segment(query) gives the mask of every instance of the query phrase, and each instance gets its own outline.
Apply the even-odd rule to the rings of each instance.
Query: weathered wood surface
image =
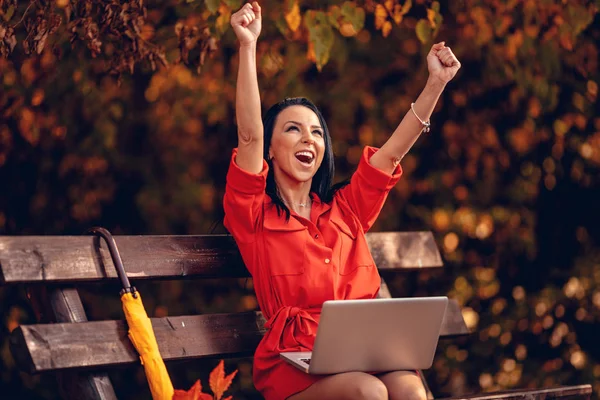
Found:
[[[578,399],[590,399],[592,392],[592,387],[588,384],[583,385],[565,386],[552,388],[534,389],[528,389],[514,390],[499,392],[484,393],[464,396],[459,396],[441,399],[439,400],[540,400],[561,398]]]
[[[117,277],[108,249],[104,241],[92,236],[38,236],[8,237],[0,237],[0,265],[1,277],[6,283],[27,282],[43,282],[92,281]],[[230,276],[248,276],[233,239],[226,235],[214,235],[210,236],[114,236],[128,276],[133,279],[145,279],[161,277],[185,277],[191,275],[197,275],[207,277]]]
[[[59,373],[58,378],[62,399],[79,399],[84,398],[100,400],[117,400],[116,394],[107,373],[98,371],[85,373],[80,373],[76,371],[66,371]],[[88,321],[84,308],[77,290],[73,288],[56,288],[50,293],[49,302],[55,322],[67,322],[82,323]]]
[[[96,321],[76,324],[44,324],[19,326],[11,335],[11,348],[20,368],[32,372],[38,372],[85,367],[100,367],[132,363],[140,361],[136,352],[127,337],[125,321]],[[251,356],[265,332],[264,319],[259,311],[242,313],[153,318],[152,322],[161,354],[165,360],[175,360],[206,357],[226,357]],[[460,312],[457,306],[448,308],[442,330],[442,336],[455,336],[463,332],[463,328],[457,332],[455,322],[459,318],[452,313]]]
[[[420,232],[370,232],[366,234],[367,241],[377,267],[382,270],[391,269],[416,270],[428,268],[439,268],[443,267],[443,262],[436,243],[432,233],[428,231]]]
[[[136,279],[200,277],[246,277],[248,274],[233,238],[228,235],[201,235],[197,236],[114,236],[128,276],[134,283]],[[0,236],[0,283],[93,281],[118,277],[104,241],[92,236]],[[408,270],[442,267],[441,257],[431,232],[385,232],[366,234],[377,267],[381,269],[397,269]]]
[[[10,338],[13,354],[20,368],[30,372],[37,372],[78,368],[109,366],[139,362],[139,358],[127,335],[127,329],[124,321],[96,321],[84,323],[72,324],[66,323],[35,325],[23,325],[13,331]],[[166,361],[202,357],[251,356],[264,333],[263,323],[264,319],[255,312],[232,314],[219,314],[156,318],[151,319],[161,354]]]

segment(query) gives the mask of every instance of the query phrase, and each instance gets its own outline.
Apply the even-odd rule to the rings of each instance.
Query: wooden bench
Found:
[[[4,285],[27,284],[34,306],[45,323],[18,326],[10,336],[11,350],[19,368],[30,373],[58,373],[64,398],[91,399],[117,399],[107,372],[99,372],[117,366],[139,363],[139,358],[128,338],[126,325],[123,320],[88,321],[75,284],[117,280],[117,275],[104,240],[91,236],[35,236],[9,237],[0,237],[0,283]],[[233,239],[227,235],[203,235],[199,236],[114,236],[128,275],[134,285],[141,280],[174,279],[240,278],[248,275]],[[253,311],[243,313],[173,316],[151,319],[162,356],[167,361],[199,358],[251,357],[264,332],[264,320],[260,312]],[[367,234],[369,245],[382,276],[442,268],[443,262],[431,232],[387,232]],[[567,397],[591,398],[591,385],[582,385],[545,389],[490,393],[458,398],[481,399],[537,399]],[[442,328],[442,339],[469,334],[457,303],[451,299]],[[383,279],[379,297],[391,297],[388,288]],[[429,398],[433,397],[424,379]]]

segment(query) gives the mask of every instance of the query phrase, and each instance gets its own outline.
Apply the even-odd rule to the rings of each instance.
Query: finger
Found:
[[[241,24],[243,27],[247,27],[250,23],[250,20],[248,16],[247,15],[243,15],[241,20],[242,20]]]
[[[256,1],[255,0],[252,4],[252,6],[253,10],[256,15],[256,17],[260,19],[261,17],[261,8],[258,2]]]
[[[244,15],[248,12],[252,12],[251,5],[249,10],[248,8],[248,4],[247,4],[232,15],[232,17],[240,17]]]
[[[454,56],[452,52],[449,48],[446,48],[438,52],[438,57],[440,60],[441,61],[448,59],[449,56],[450,58],[454,57]]]
[[[444,64],[447,68],[448,67],[452,66],[453,60],[452,56],[448,55],[449,56],[445,56],[441,61],[443,65]]]
[[[460,66],[460,63],[456,57],[452,54],[445,59],[444,59],[443,63],[448,67]]]
[[[435,53],[444,48],[445,42],[443,41],[438,43],[437,43],[432,46],[431,51],[431,52]]]
[[[242,25],[243,23],[243,16],[237,13],[233,15],[231,21],[232,25]]]
[[[245,15],[248,19],[248,20],[250,24],[255,18],[255,16],[253,12],[251,10],[250,12],[246,12]]]
[[[446,55],[448,54],[452,54],[452,52],[450,48],[448,47],[444,47],[444,48],[438,51],[438,55],[441,57]]]
[[[457,58],[449,48],[448,49],[448,58],[444,61],[447,66],[453,66],[457,65],[460,66],[460,63]]]
[[[439,56],[440,60],[441,61],[445,64],[447,64],[448,60],[451,60],[454,56],[450,50],[448,49],[444,49],[444,50],[440,52]]]

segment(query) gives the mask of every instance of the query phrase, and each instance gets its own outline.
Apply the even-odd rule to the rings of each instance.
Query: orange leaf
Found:
[[[435,27],[436,24],[435,19],[436,12],[432,9],[427,9],[427,18],[429,21],[432,27]]]
[[[392,29],[392,25],[390,21],[385,21],[384,25],[383,23],[382,31],[383,37],[387,37],[391,31]]]
[[[231,384],[233,379],[238,371],[236,370],[228,376],[225,376],[224,366],[224,362],[222,359],[217,366],[210,374],[209,379],[209,383],[212,390],[215,396],[215,400],[221,400],[224,392],[228,389]]]
[[[386,0],[384,3],[385,8],[391,13],[393,9],[394,5],[394,1],[392,0]]]
[[[293,31],[291,32],[296,32],[301,24],[301,20],[300,9],[298,4],[295,0],[290,11],[285,13],[284,17],[288,25],[288,27]]]
[[[376,29],[382,29],[383,26],[386,21],[388,14],[385,8],[381,4],[377,4],[376,6],[374,16],[375,14],[375,21]]]
[[[188,391],[182,390],[175,390],[172,399],[175,400],[213,400],[213,397],[209,395],[201,392],[202,386],[200,380],[197,380],[194,384]]]
[[[316,55],[314,45],[312,41],[309,41],[308,43],[307,58],[308,60],[313,62],[316,63]]]
[[[394,11],[392,17],[395,23],[398,25],[402,22],[404,16],[402,7],[400,5],[396,5],[394,8]]]
[[[351,23],[350,23],[345,22],[340,25],[340,29],[339,29],[341,34],[346,37],[351,37],[356,35],[357,33],[354,27]]]

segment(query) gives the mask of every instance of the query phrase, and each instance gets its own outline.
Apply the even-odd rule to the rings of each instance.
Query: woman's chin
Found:
[[[304,183],[312,180],[315,174],[315,171],[297,171],[292,175],[295,180],[301,183]]]

